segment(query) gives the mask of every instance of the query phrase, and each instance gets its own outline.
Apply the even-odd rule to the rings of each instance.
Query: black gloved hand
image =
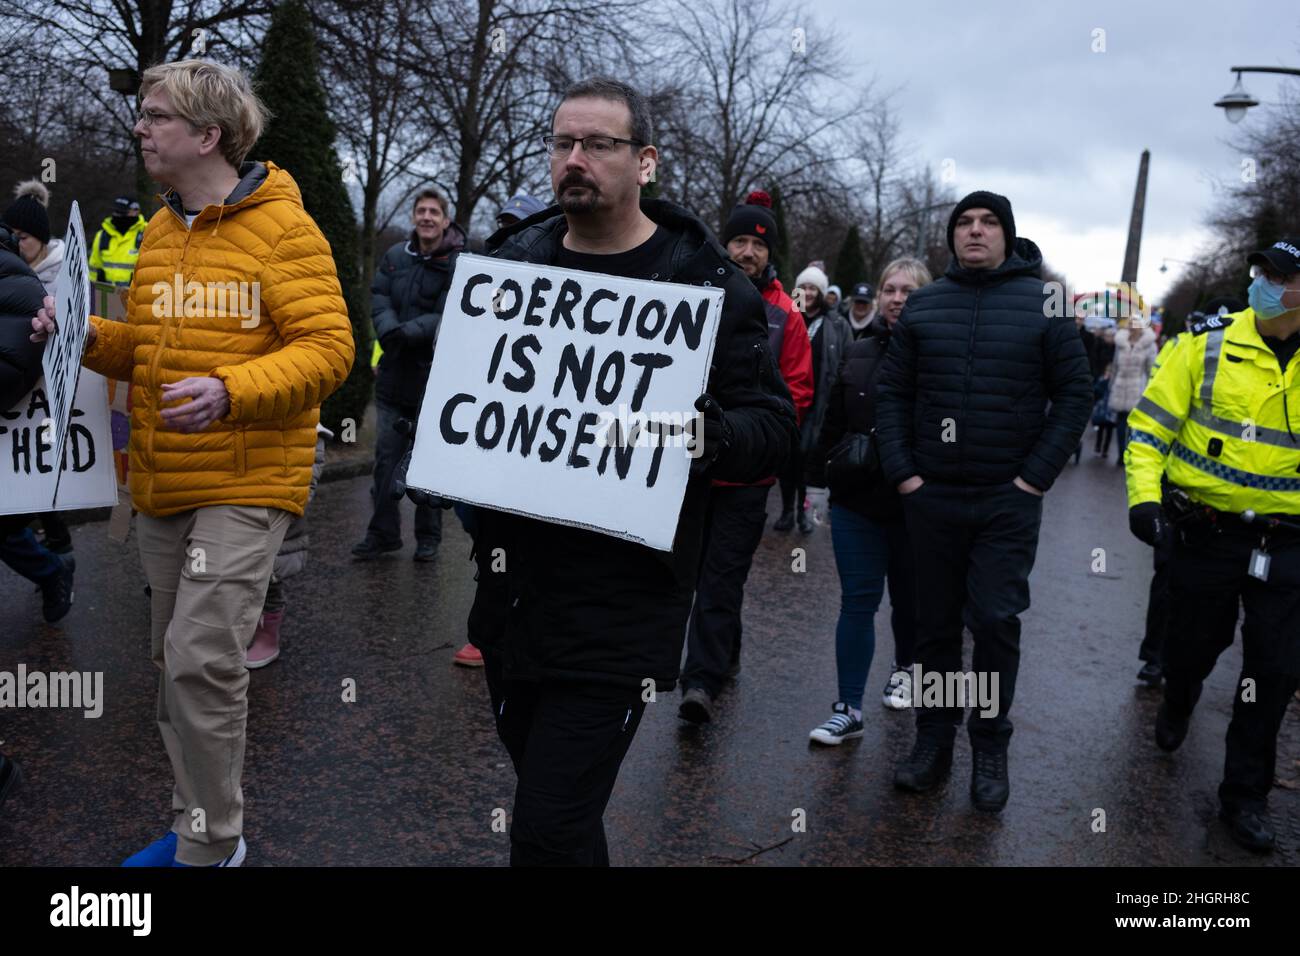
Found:
[[[1159,547],[1170,532],[1170,526],[1161,506],[1158,502],[1144,502],[1130,508],[1129,515],[1130,530],[1134,536],[1153,547]]]
[[[390,497],[395,500],[399,500],[404,496],[410,498],[415,504],[446,508],[451,506],[449,502],[424,490],[407,487],[406,479],[411,460],[416,431],[416,422],[406,418],[399,418],[394,424],[394,429],[407,438],[407,447],[394,472],[390,489]]]
[[[386,353],[390,352],[395,353],[401,350],[407,343],[407,338],[403,326],[398,325],[385,333],[379,337],[379,343],[382,350]]]
[[[692,425],[699,431],[692,434],[692,440],[688,445],[692,454],[690,469],[691,476],[701,474],[714,464],[716,460],[731,447],[733,432],[722,408],[713,397],[705,393],[699,397],[695,403],[696,410],[702,413],[701,419],[697,419]]]

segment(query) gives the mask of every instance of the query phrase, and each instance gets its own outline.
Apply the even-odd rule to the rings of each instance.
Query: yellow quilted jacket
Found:
[[[243,164],[240,184],[222,205],[207,205],[187,229],[179,198],[170,192],[147,226],[130,289],[126,323],[92,317],[98,338],[84,353],[83,364],[103,375],[130,382],[132,403],[128,482],[136,510],[158,518],[200,507],[226,504],[276,507],[300,516],[307,503],[321,402],[344,381],[353,363],[355,346],[330,247],[303,205],[298,187],[289,173],[268,162]],[[209,374],[222,379],[230,395],[230,413],[196,434],[164,428],[160,419],[161,385]]]

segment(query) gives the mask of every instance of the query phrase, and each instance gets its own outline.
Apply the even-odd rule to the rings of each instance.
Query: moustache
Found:
[[[571,186],[576,186],[588,189],[594,192],[597,191],[595,184],[581,175],[575,174],[568,174],[558,183],[557,192],[562,192]]]

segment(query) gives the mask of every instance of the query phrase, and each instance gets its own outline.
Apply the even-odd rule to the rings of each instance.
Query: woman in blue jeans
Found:
[[[895,650],[891,676],[881,699],[891,710],[911,707],[912,692],[911,673],[915,635],[915,573],[899,495],[877,470],[869,468],[832,477],[829,483],[832,545],[841,582],[841,607],[836,630],[837,696],[830,718],[809,733],[812,741],[832,746],[863,735],[862,700],[875,645],[874,619],[888,581]],[[826,487],[827,461],[840,444],[854,441],[853,435],[874,437],[876,374],[909,293],[932,279],[922,262],[904,257],[887,264],[879,285],[879,312],[864,337],[854,342],[844,355],[830,395],[825,420],[809,462],[808,484]]]

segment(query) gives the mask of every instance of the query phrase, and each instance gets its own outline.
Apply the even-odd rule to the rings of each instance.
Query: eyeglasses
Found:
[[[149,109],[141,109],[136,112],[137,123],[149,127],[161,121],[178,118],[178,114],[166,113]]]
[[[645,143],[636,139],[629,139],[600,135],[577,137],[558,135],[544,135],[543,142],[549,155],[569,155],[575,144],[582,144],[583,149],[587,154],[600,158],[610,156],[618,144],[627,144],[643,147]]]

